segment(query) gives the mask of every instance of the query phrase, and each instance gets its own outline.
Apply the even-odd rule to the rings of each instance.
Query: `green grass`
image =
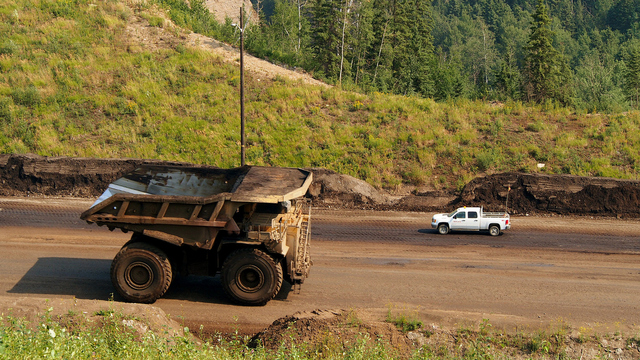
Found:
[[[404,333],[421,329],[424,324],[418,317],[417,313],[413,314],[407,314],[403,311],[399,312],[393,311],[391,307],[389,307],[387,313],[385,321],[393,324],[400,330]]]
[[[0,148],[0,153],[35,153],[47,156],[129,157],[184,161],[227,167],[239,166],[239,70],[236,64],[226,63],[211,54],[179,45],[154,50],[136,42],[125,31],[127,23],[136,16],[147,20],[155,31],[166,31],[166,37],[181,31],[168,28],[158,7],[144,2],[131,7],[115,0],[94,3],[87,0],[9,0],[0,4]],[[455,190],[479,174],[512,171],[602,176],[637,179],[640,168],[640,112],[600,115],[576,114],[567,109],[522,104],[518,102],[495,104],[464,100],[439,103],[432,100],[375,93],[365,94],[305,85],[280,78],[269,80],[247,73],[246,77],[247,163],[255,165],[309,167],[323,167],[354,176],[382,188],[395,189],[401,184]],[[188,13],[172,2],[171,15],[189,25]]]
[[[151,331],[149,324],[138,318],[127,316],[112,310],[97,311],[93,316],[70,311],[64,315],[50,316],[50,310],[33,323],[4,313],[0,318],[0,359],[42,359],[46,358],[75,359],[327,359],[507,359],[515,358],[556,359],[574,358],[586,353],[595,358],[606,357],[615,349],[620,348],[628,355],[636,356],[639,336],[625,337],[620,334],[597,334],[588,329],[580,329],[576,336],[566,324],[549,325],[548,329],[530,332],[518,331],[509,333],[493,327],[487,319],[475,325],[446,329],[431,325],[426,329],[422,329],[422,324],[413,330],[422,336],[422,343],[416,342],[402,347],[397,335],[393,345],[370,325],[361,321],[353,312],[345,317],[342,323],[332,325],[337,331],[331,331],[328,327],[311,340],[303,328],[301,335],[305,340],[298,339],[293,328],[290,337],[283,337],[282,343],[268,348],[251,343],[249,337],[236,333],[207,335],[192,333],[186,327],[182,336],[170,334],[170,329]]]

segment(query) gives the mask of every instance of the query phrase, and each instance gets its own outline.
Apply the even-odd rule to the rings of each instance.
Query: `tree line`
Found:
[[[461,98],[505,101],[509,99],[541,103],[550,102],[591,112],[614,112],[640,107],[640,0],[435,0],[431,1],[411,0],[253,0],[260,18],[248,26],[245,33],[245,48],[254,55],[291,67],[299,67],[330,83],[340,84],[343,88],[368,92],[374,91],[426,97],[442,100]],[[210,20],[198,22],[204,31],[221,40],[236,43],[239,35],[228,18],[226,24],[213,24]],[[202,2],[190,1],[190,13],[205,17]],[[165,3],[176,3],[182,0],[159,0]]]

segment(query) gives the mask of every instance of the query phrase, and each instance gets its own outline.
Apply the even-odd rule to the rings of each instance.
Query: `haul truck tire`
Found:
[[[259,249],[251,248],[244,248],[231,253],[224,262],[221,273],[221,278],[224,289],[228,296],[241,304],[259,306],[263,305],[276,296],[282,286],[283,276],[282,266],[270,256]]]
[[[118,293],[128,301],[142,303],[152,303],[165,294],[171,283],[173,275],[171,265],[166,255],[163,251],[152,245],[140,242],[138,243],[131,243],[123,247],[113,260],[111,267],[111,280]]]

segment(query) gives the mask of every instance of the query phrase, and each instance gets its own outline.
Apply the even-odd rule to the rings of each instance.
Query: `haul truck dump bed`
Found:
[[[232,169],[221,169],[206,167],[182,167],[146,166],[138,169],[113,182],[93,206],[81,215],[83,220],[113,229],[118,228],[125,232],[133,232],[132,238],[114,258],[111,268],[111,279],[119,294],[129,301],[149,303],[153,302],[167,291],[175,273],[215,276],[219,272],[225,292],[236,302],[247,305],[263,305],[275,296],[281,288],[283,278],[297,288],[309,274],[310,208],[303,198],[312,182],[312,173],[301,169],[257,167],[248,166]]]

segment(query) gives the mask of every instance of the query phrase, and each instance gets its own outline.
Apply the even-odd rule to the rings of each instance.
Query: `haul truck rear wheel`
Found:
[[[118,293],[128,301],[132,302],[147,303],[153,303],[165,293],[171,284],[172,278],[172,272],[171,265],[166,255],[163,251],[152,245],[145,243],[130,243],[122,248],[113,261],[111,267],[111,280]]]
[[[240,303],[246,305],[263,305],[276,296],[282,286],[283,274],[281,264],[277,262],[270,256],[259,249],[251,248],[237,250],[229,255],[224,262],[221,273],[221,278],[224,289],[228,296]]]

